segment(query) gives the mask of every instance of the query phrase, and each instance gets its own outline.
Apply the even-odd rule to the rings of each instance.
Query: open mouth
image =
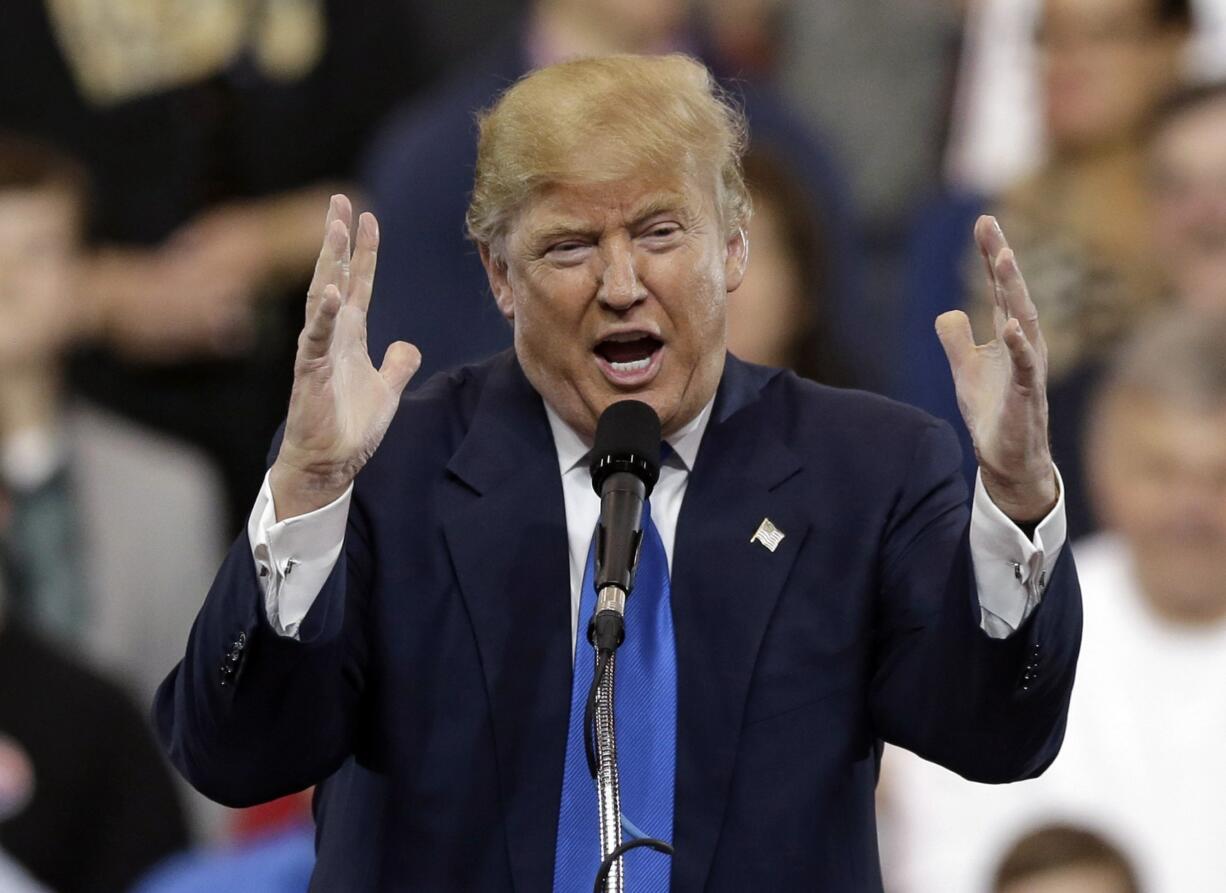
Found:
[[[599,342],[593,350],[605,374],[618,384],[638,384],[650,377],[657,367],[663,344],[659,339],[641,332],[616,334]]]

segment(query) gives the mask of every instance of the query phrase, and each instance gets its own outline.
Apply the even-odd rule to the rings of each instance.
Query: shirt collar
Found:
[[[587,467],[591,446],[545,402],[545,408],[558,456],[560,472],[565,475],[576,467]],[[680,464],[687,472],[693,468],[701,441],[711,415],[714,401],[714,395],[694,419],[665,439],[674,453],[666,462]]]

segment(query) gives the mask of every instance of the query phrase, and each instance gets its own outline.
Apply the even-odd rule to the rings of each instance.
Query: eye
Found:
[[[674,222],[659,222],[651,225],[644,231],[642,237],[654,245],[667,245],[674,241],[681,233],[681,226]]]
[[[565,240],[549,246],[545,252],[545,256],[549,259],[560,263],[576,262],[582,259],[584,252],[588,247],[587,243],[577,240]]]

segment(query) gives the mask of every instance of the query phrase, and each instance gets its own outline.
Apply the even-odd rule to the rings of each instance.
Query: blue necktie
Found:
[[[616,652],[615,707],[623,841],[643,836],[672,842],[676,739],[676,662],[667,559],[648,504],[645,508],[645,531],[633,591],[626,605],[626,641]],[[595,605],[594,537],[582,583],[568,736],[556,850],[553,890],[557,893],[586,893],[592,889],[600,864],[597,793],[585,756],[583,721],[586,701],[594,673],[594,655],[586,633]],[[625,889],[630,893],[667,893],[672,859],[647,848],[637,848],[624,856]]]

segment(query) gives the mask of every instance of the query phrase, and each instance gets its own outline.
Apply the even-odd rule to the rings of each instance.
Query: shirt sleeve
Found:
[[[254,561],[264,589],[266,615],[275,632],[286,637],[297,638],[299,625],[308,612],[338,560],[343,543],[352,493],[352,485],[332,503],[309,513],[277,522],[267,473],[248,521],[247,532]]]
[[[981,612],[981,628],[992,638],[1005,639],[1019,628],[1041,602],[1050,574],[1066,542],[1066,519],[1063,481],[1056,468],[1059,495],[1055,507],[1037,524],[1032,541],[992,501],[978,474],[976,481],[969,534],[971,557],[974,569]]]

